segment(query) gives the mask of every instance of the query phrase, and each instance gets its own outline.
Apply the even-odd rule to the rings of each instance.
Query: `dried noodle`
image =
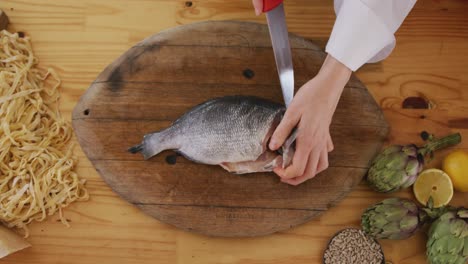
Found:
[[[65,121],[61,116],[58,109],[58,102],[59,96],[58,89],[60,82],[57,74],[51,68],[43,75],[37,67],[38,60],[34,57],[29,38],[19,38],[17,34],[12,34],[4,30],[0,34],[0,221],[10,227],[23,228],[28,236],[27,224],[34,220],[43,221],[47,215],[52,215],[58,211],[62,222],[69,225],[62,214],[62,208],[75,201],[88,199],[88,194],[84,186],[84,180],[80,180],[74,171],[75,163],[70,142],[72,135],[72,129],[69,122]],[[48,85],[51,79],[55,80],[55,85]]]

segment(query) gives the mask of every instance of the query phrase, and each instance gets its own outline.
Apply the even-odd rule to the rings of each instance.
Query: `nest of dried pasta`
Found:
[[[70,142],[72,135],[72,129],[70,123],[63,119],[59,112],[58,105],[60,81],[57,74],[50,68],[45,72],[37,68],[38,60],[34,56],[29,38],[21,38],[4,30],[0,32],[0,221],[10,227],[23,228],[28,236],[27,225],[33,221],[43,221],[48,215],[52,215],[58,211],[63,224],[69,225],[62,214],[62,209],[74,201],[84,200],[88,199],[88,194],[84,186],[84,181],[74,172],[76,161],[72,155],[72,146]]]

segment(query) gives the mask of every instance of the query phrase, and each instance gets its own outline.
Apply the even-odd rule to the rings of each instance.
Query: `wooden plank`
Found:
[[[310,211],[324,211],[336,203],[342,197],[334,194],[343,190],[343,194],[359,183],[361,175],[365,172],[365,168],[332,167],[312,180],[296,187],[286,185],[280,182],[278,177],[271,173],[260,173],[244,175],[238,175],[230,174],[219,167],[189,163],[180,163],[173,165],[156,162],[145,163],[141,161],[126,161],[100,160],[93,163],[109,185],[128,201],[137,205],[186,206],[233,208],[246,208],[262,210],[267,209],[299,210]],[[138,187],[138,192],[134,192],[130,186]],[[115,173],[115,167],[119,168],[120,173]],[[141,170],[142,165],[145,169]],[[245,200],[246,195],[249,199]]]
[[[271,40],[263,36],[270,34],[263,24],[255,23],[250,23],[246,22],[241,25],[236,21],[223,21],[223,24],[215,24],[210,28],[202,27],[197,23],[205,23],[203,22],[194,23],[180,27],[170,29],[171,39],[165,37],[164,31],[146,38],[135,46],[153,46],[160,43],[166,46],[191,46],[191,48],[198,46],[209,47],[249,47],[262,48],[260,47],[272,48]],[[322,53],[322,49],[315,45],[311,45],[310,41],[291,33],[289,36],[290,44],[293,49],[302,49],[313,50]],[[223,42],[218,41],[222,38]],[[232,33],[235,31],[240,33]]]
[[[226,236],[226,233],[233,234],[229,237],[235,237],[240,233],[243,237],[267,235],[281,230],[288,229],[300,224],[304,218],[310,219],[318,216],[324,212],[317,209],[313,211],[269,208],[243,208],[229,207],[207,206],[205,207],[181,205],[183,206],[142,204],[138,205],[144,212],[164,222],[169,222],[173,225],[186,231],[212,235],[213,236]],[[219,224],[221,218],[226,223],[221,226]],[[277,222],[278,218],[285,219],[283,222]],[[259,228],[258,221],[263,222]],[[198,223],[204,223],[202,226]]]
[[[190,32],[189,36],[184,37],[188,41],[184,44],[178,44],[181,40],[174,43],[160,39],[167,38],[166,31],[139,43],[106,68],[94,82],[111,82],[115,85],[124,82],[165,82],[182,83],[190,81],[202,84],[208,83],[221,84],[225,83],[246,84],[279,84],[275,68],[270,67],[275,64],[272,47],[256,46],[254,42],[246,45],[228,42],[231,34],[222,35],[210,32],[210,34],[201,34],[202,37],[206,35],[212,39],[205,45],[201,42],[191,41],[192,25],[184,29],[184,32]],[[325,57],[325,53],[319,51],[317,46],[303,39],[292,43],[292,53],[295,72],[296,82],[301,84],[306,82],[310,73],[317,73]],[[263,31],[257,32],[257,39],[270,37],[263,25]],[[349,83],[352,87],[363,86],[353,75]],[[253,78],[247,78],[241,75],[246,68],[254,72]],[[214,38],[223,39],[220,45],[213,44]],[[178,38],[182,38],[177,27],[174,34]],[[223,24],[232,25],[232,22],[223,22]],[[147,41],[154,41],[150,46]],[[303,47],[308,43],[308,48]],[[117,85],[112,89],[118,89]]]
[[[108,119],[133,120],[174,121],[184,113],[194,106],[210,99],[227,95],[253,95],[281,103],[283,99],[279,85],[262,85],[251,83],[247,84],[225,83],[213,84],[187,82],[170,82],[166,80],[162,82],[137,83],[129,82],[119,83],[119,91],[114,91],[114,83],[95,83],[91,85],[90,92],[84,95],[81,102],[74,110],[73,119]],[[383,116],[373,99],[365,89],[348,87],[344,91],[334,116],[333,124],[341,126],[385,126]],[[99,101],[90,100],[91,97],[100,97]],[[190,97],[185,96],[190,93]]]

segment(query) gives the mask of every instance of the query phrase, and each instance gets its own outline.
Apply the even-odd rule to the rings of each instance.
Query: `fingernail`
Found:
[[[258,16],[261,14],[261,11],[257,9],[255,9],[255,13],[257,17]]]
[[[275,142],[277,141],[271,140],[269,144],[269,148],[272,150],[275,150],[277,147],[277,143]]]

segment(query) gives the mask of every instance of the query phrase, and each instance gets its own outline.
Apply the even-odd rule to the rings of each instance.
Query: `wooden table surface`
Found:
[[[390,196],[373,192],[363,183],[339,204],[317,219],[288,231],[265,237],[242,239],[211,238],[181,231],[150,218],[118,197],[101,179],[81,150],[75,152],[79,158],[78,173],[88,181],[87,186],[91,195],[90,201],[75,204],[65,210],[65,217],[71,221],[70,229],[58,222],[58,216],[52,216],[47,222],[31,224],[30,241],[33,247],[0,260],[0,263],[24,264],[31,263],[241,263],[249,264],[284,263],[320,263],[323,250],[330,236],[342,228],[358,226],[361,212],[369,205],[389,196],[413,197],[410,189]],[[10,31],[22,31],[32,37],[34,49],[42,65],[53,66],[63,79],[61,109],[67,118],[71,118],[71,112],[79,98],[104,67],[137,42],[150,35],[174,26],[208,20],[243,20],[265,23],[265,16],[255,17],[249,0],[226,1],[222,0],[195,1],[191,2],[170,0],[107,0],[103,1],[41,0],[1,0],[0,6],[10,17]],[[391,56],[381,63],[363,66],[357,73],[381,106],[391,127],[388,143],[421,143],[418,133],[425,130],[441,135],[459,131],[466,140],[457,147],[468,150],[468,15],[468,2],[461,0],[442,1],[419,1],[396,35],[398,44]],[[289,0],[285,3],[289,30],[304,37],[316,40],[325,45],[335,18],[331,1],[313,0]],[[393,263],[425,263],[425,235],[421,233],[410,239],[402,241],[382,241],[387,259]],[[409,97],[420,97],[430,101],[431,109],[402,109],[402,102]],[[468,193],[455,193],[452,204],[468,206]],[[440,167],[440,161],[448,151],[436,153],[436,159],[427,167]]]

